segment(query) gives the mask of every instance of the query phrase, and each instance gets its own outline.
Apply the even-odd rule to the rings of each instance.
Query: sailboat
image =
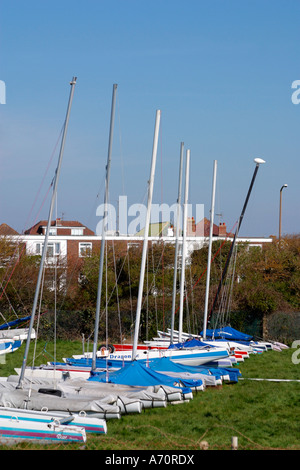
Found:
[[[21,418],[19,414],[16,410],[12,410],[8,415],[1,415],[1,409],[0,411],[0,443],[3,444],[28,441],[36,441],[40,443],[67,442],[73,442],[82,443],[86,442],[86,434],[85,429],[78,426],[66,425],[62,424],[58,419],[44,422],[35,421],[31,419]]]
[[[11,411],[10,406],[14,401],[18,395],[23,395],[23,408],[28,408],[32,395],[32,391],[24,389],[25,372],[30,342],[35,335],[33,327],[40,288],[48,241],[49,231],[56,194],[64,147],[71,106],[76,82],[75,76],[70,83],[71,86],[67,111],[59,158],[54,181],[47,228],[41,260],[32,311],[28,331],[26,331],[26,344],[22,367],[17,386],[9,387],[5,380],[1,394],[0,401],[0,441],[5,442],[13,440],[38,440],[41,442],[67,441],[86,442],[86,436],[84,427],[70,425],[72,418],[64,419],[58,417],[45,420],[40,420],[29,412],[25,416],[21,406],[15,405]]]
[[[28,328],[22,328],[12,329],[0,329],[0,355],[4,355],[16,351],[22,345],[24,340],[27,340],[28,334]],[[34,329],[31,331],[30,338],[35,340],[36,335]]]
[[[168,349],[148,350],[141,350],[136,353],[136,358],[140,360],[145,360],[145,356],[147,357],[147,361],[163,357],[169,357],[172,361],[187,365],[199,365],[227,358],[229,357],[229,351],[226,345],[219,347],[212,346],[205,344],[199,344],[188,347],[173,347],[172,340],[173,328],[171,334],[171,345]],[[180,298],[179,321],[178,343],[180,343],[182,337],[183,309],[185,274],[186,248],[187,211],[188,203],[189,173],[190,161],[190,150],[187,150],[186,155],[185,182],[185,198],[184,203],[183,226],[182,258],[181,267]],[[180,162],[179,192],[178,190],[178,203],[180,202],[181,188],[181,170],[182,166]],[[120,352],[117,351],[109,355],[109,359],[113,358],[113,354],[116,356],[120,356]],[[129,361],[131,359],[130,352],[127,351],[126,355]],[[172,315],[172,324],[174,324],[174,315]],[[174,310],[174,299],[173,297],[173,312]],[[174,276],[177,274],[174,268]]]
[[[111,352],[107,351],[106,356],[112,367],[117,366],[123,363],[128,364],[133,361],[137,361],[146,362],[153,359],[157,359],[163,356],[171,358],[175,362],[191,365],[197,365],[228,357],[229,353],[226,347],[217,347],[205,345],[196,348],[186,349],[170,349],[161,351],[153,350],[138,350],[138,341],[140,324],[141,308],[143,292],[146,258],[148,247],[148,240],[150,220],[150,214],[152,201],[154,180],[160,121],[161,111],[157,110],[156,114],[154,135],[148,193],[148,200],[144,235],[139,286],[136,315],[133,349],[129,351],[119,351]],[[185,211],[184,218],[186,227],[189,174],[190,152],[188,149],[186,155],[186,177],[185,200]],[[97,354],[94,341],[92,373],[96,368]],[[185,259],[185,244],[183,250],[182,270],[184,273]],[[184,282],[184,274],[182,274],[183,278],[181,284],[182,286]],[[186,230],[184,228],[184,239]],[[95,330],[95,338],[96,336],[96,328]]]
[[[11,387],[9,381],[0,384],[4,389],[0,395],[0,405],[5,407],[8,394],[14,402],[14,408],[23,407],[25,401],[32,410],[40,410],[43,403],[53,413],[70,411],[73,415],[83,411],[87,416],[87,420],[91,415],[98,418],[105,417],[119,417],[123,413],[140,412],[145,408],[166,406],[167,401],[182,400],[182,391],[172,387],[169,380],[167,385],[162,386],[158,383],[143,387],[122,386],[111,383],[91,383],[78,377],[75,382],[70,378],[68,372],[60,375],[60,381],[57,375],[57,363],[50,372],[44,367],[26,368],[27,347],[21,370],[16,370],[19,374],[19,385]],[[93,343],[97,344],[98,325],[103,268],[103,258],[105,242],[105,232],[101,248],[98,287],[98,296],[95,327],[95,339]],[[105,203],[107,204],[112,135],[114,116],[116,85],[113,86],[113,94],[110,133],[106,182],[105,195]],[[59,172],[56,172],[56,186]],[[51,220],[51,209],[50,210],[49,220]],[[92,363],[92,372],[95,367]]]

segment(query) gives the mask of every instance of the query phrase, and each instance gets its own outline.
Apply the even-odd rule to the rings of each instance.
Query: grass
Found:
[[[269,351],[261,355],[252,356],[237,366],[243,375],[237,384],[225,384],[219,388],[208,388],[203,392],[198,392],[190,402],[176,405],[168,405],[167,408],[147,410],[138,415],[125,415],[119,420],[108,420],[108,432],[106,436],[88,435],[87,441],[84,447],[87,450],[151,450],[155,451],[164,450],[184,451],[201,449],[202,441],[207,441],[210,450],[222,450],[231,449],[231,436],[238,436],[239,450],[300,450],[300,426],[298,421],[300,405],[300,382],[278,382],[249,380],[255,378],[300,380],[300,364],[294,364],[292,360],[293,348],[281,352]],[[1,375],[6,376],[12,373],[14,368],[21,365],[24,348],[6,356],[6,363],[0,366]],[[57,359],[81,352],[81,342],[58,342],[57,347]],[[36,366],[51,359],[50,351],[52,346],[38,343]],[[55,444],[55,449],[77,449],[75,445]],[[14,448],[36,449],[41,447],[25,443]]]

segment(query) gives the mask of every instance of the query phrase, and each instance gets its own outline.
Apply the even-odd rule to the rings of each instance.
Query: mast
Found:
[[[255,158],[254,161],[256,164],[255,168],[250,185],[248,191],[244,204],[242,211],[239,218],[238,223],[232,244],[231,245],[229,253],[222,273],[221,279],[219,283],[216,295],[210,313],[209,318],[213,314],[223,282],[227,272],[229,264],[236,242],[236,241],[246,209],[251,193],[257,174],[260,164],[266,163],[263,159],[259,158]]]
[[[33,327],[41,283],[46,255],[47,251],[48,241],[52,217],[56,196],[63,155],[69,119],[75,86],[77,78],[75,76],[70,83],[71,86],[66,116],[63,133],[57,167],[55,173],[53,185],[53,189],[49,212],[47,225],[42,253],[39,270],[37,282],[33,304],[28,333],[22,366],[20,374],[17,388],[22,388],[24,379],[26,365],[27,363],[31,335]]]
[[[186,155],[185,183],[185,197],[184,204],[183,227],[183,231],[182,254],[181,273],[180,296],[179,323],[178,342],[181,342],[182,335],[183,319],[183,308],[184,296],[185,274],[186,248],[186,243],[187,221],[188,202],[189,180],[190,156],[190,150],[187,150]]]
[[[206,286],[205,303],[204,316],[203,335],[203,339],[206,340],[207,317],[208,309],[208,302],[210,282],[211,255],[212,247],[213,226],[214,220],[215,195],[216,183],[217,166],[217,162],[215,159],[213,169],[213,179],[212,194],[211,205],[210,222],[209,245],[208,251],[207,272]]]
[[[170,343],[173,344],[173,336],[174,330],[176,298],[177,271],[178,259],[178,246],[179,228],[179,223],[181,212],[181,201],[182,179],[183,153],[184,148],[184,144],[182,141],[181,144],[180,156],[179,177],[178,191],[177,208],[176,231],[175,253],[174,266],[173,288],[172,297],[172,306],[171,329],[171,334]]]
[[[103,222],[102,233],[101,246],[100,250],[99,273],[98,282],[97,297],[96,308],[94,336],[93,348],[92,361],[92,371],[95,371],[96,367],[96,361],[98,338],[99,323],[100,311],[102,288],[103,270],[104,262],[105,246],[106,224]],[[110,127],[109,138],[108,153],[106,169],[105,196],[104,194],[104,222],[108,215],[107,207],[108,203],[109,187],[110,173],[111,159],[111,155],[113,136],[114,123],[115,111],[115,102],[116,98],[117,84],[113,84],[113,90],[111,112]]]
[[[146,259],[148,244],[150,218],[153,190],[157,152],[159,131],[161,111],[157,109],[156,114],[155,127],[153,144],[152,157],[148,194],[147,210],[146,217],[144,238],[143,245],[141,266],[138,297],[137,303],[136,318],[134,338],[133,348],[132,355],[132,360],[136,360],[137,346],[139,333],[141,310],[142,298],[143,294],[144,278]]]

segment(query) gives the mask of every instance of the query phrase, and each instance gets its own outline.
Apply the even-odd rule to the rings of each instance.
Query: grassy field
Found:
[[[166,408],[147,410],[138,415],[127,415],[118,420],[108,420],[108,432],[106,436],[89,435],[85,446],[79,446],[80,449],[93,450],[127,450],[131,451],[142,450],[160,451],[164,450],[177,451],[200,450],[203,440],[207,442],[209,450],[230,450],[232,436],[237,436],[239,450],[300,450],[300,381],[300,364],[294,364],[292,360],[293,348],[281,352],[269,351],[263,354],[253,356],[238,365],[243,377],[235,384],[225,384],[219,388],[208,388],[203,392],[198,392],[190,402],[176,405],[170,405]],[[13,373],[13,368],[21,365],[24,350],[22,345],[21,350],[6,356],[6,363],[0,365],[0,372],[3,377]],[[62,357],[81,352],[81,343],[57,343],[57,361]],[[52,346],[39,343],[37,350],[35,364],[38,365],[52,359]],[[79,448],[73,445],[56,444],[50,448],[66,450]],[[33,449],[42,448],[26,443],[16,445],[14,449]],[[291,382],[257,381],[253,378],[293,380]]]

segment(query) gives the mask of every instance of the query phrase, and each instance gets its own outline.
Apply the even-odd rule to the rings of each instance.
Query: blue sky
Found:
[[[155,182],[154,202],[172,204],[177,200],[180,141],[191,151],[190,204],[204,204],[205,215],[209,217],[211,195],[213,160],[218,160],[216,207],[217,218],[231,230],[240,214],[254,169],[253,158],[260,157],[267,161],[259,170],[240,234],[246,236],[261,236],[278,235],[279,207],[279,192],[282,184],[289,184],[283,195],[282,233],[300,233],[299,184],[300,106],[292,103],[292,82],[300,79],[299,60],[300,31],[299,26],[300,2],[295,0],[184,0],[118,0],[112,1],[88,0],[84,2],[65,0],[2,0],[0,7],[0,79],[6,83],[6,104],[0,104],[0,223],[5,222],[20,232],[48,214],[48,202],[38,211],[53,175],[58,153],[54,153],[49,172],[43,177],[56,147],[65,115],[69,93],[69,82],[74,75],[78,77],[71,114],[58,193],[57,215],[69,220],[80,220],[95,231],[97,223],[96,207],[103,202],[105,170],[107,154],[112,87],[117,82],[118,88],[110,187],[110,201],[116,205],[119,195],[127,195],[129,204],[144,202],[150,167],[155,115],[158,108],[162,113]],[[37,205],[31,208],[38,195]]]

